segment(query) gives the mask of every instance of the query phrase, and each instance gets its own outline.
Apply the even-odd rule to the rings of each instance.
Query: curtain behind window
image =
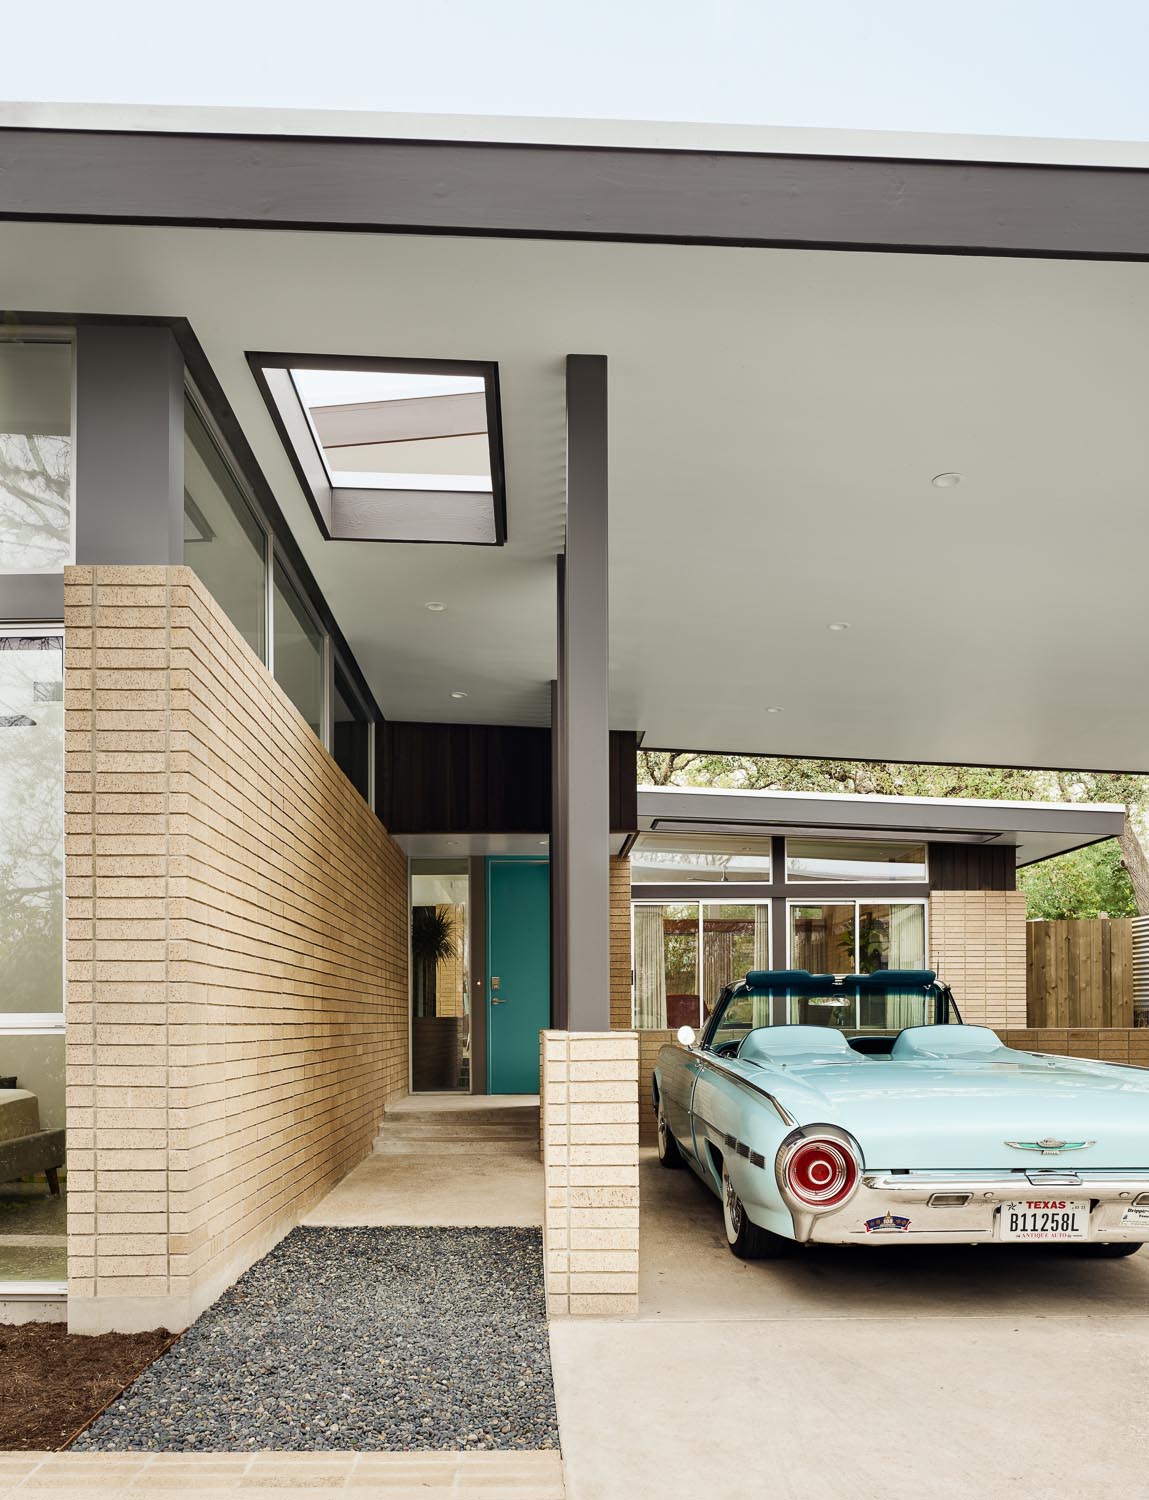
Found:
[[[663,1029],[667,1026],[666,1003],[666,979],[662,907],[640,905],[633,907],[635,983],[634,1022],[637,1029]]]

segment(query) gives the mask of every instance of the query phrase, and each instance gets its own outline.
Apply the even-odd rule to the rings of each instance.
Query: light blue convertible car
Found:
[[[930,971],[887,971],[843,978],[791,971],[754,971],[721,992],[699,1040],[688,1026],[660,1052],[652,1081],[660,1161],[669,1168],[687,1162],[722,1201],[726,1237],[735,1255],[749,1259],[780,1252],[789,1244],[1076,1242],[1085,1254],[1130,1255],[1149,1238],[1149,1070],[1024,1052],[1005,1047],[988,1027],[962,1024],[949,989]]]

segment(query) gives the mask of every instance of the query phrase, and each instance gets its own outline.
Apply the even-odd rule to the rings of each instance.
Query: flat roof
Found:
[[[12,101],[0,103],[0,128],[392,140],[410,140],[609,147],[622,149],[749,153],[1094,166],[1149,167],[1149,142],[777,126],[523,116],[461,115],[373,111]]]
[[[1013,846],[1017,867],[1032,864],[1122,834],[1126,812],[1121,805],[829,793],[733,790],[720,788],[640,787],[638,794],[639,835],[699,834],[821,836],[836,834],[853,838],[887,839],[893,836],[932,841]]]

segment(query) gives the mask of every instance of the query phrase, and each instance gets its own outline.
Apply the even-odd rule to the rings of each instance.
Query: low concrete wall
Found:
[[[637,1085],[639,1045],[637,1032],[580,1033],[544,1031],[541,1038],[541,1125],[546,1187],[544,1218],[546,1295],[549,1315],[635,1316],[638,1298],[639,1206]]]

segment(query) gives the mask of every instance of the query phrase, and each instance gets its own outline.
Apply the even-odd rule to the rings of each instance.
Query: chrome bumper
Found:
[[[1019,1172],[949,1172],[865,1173],[858,1191],[842,1208],[821,1215],[795,1214],[795,1236],[800,1242],[820,1244],[881,1243],[898,1240],[919,1243],[974,1243],[997,1240],[997,1216],[1001,1203],[1022,1200],[1090,1199],[1090,1240],[1149,1242],[1149,1171],[1080,1172],[1033,1169]]]

